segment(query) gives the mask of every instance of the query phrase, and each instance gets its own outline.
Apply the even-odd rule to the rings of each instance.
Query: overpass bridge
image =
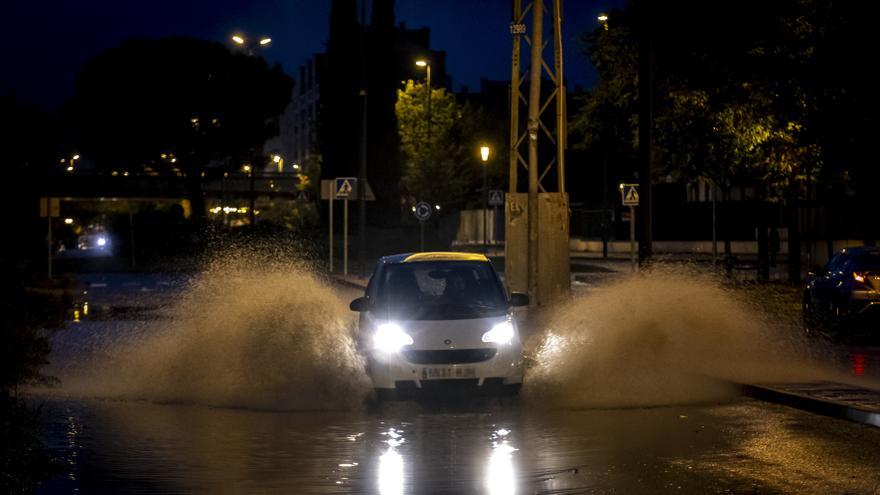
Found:
[[[32,185],[32,189],[45,197],[57,197],[66,200],[110,198],[147,200],[152,199],[183,199],[187,197],[186,177],[137,174],[129,174],[79,173],[53,176],[41,179]],[[206,198],[227,199],[248,199],[254,196],[299,200],[311,199],[308,193],[298,189],[300,181],[297,175],[288,173],[268,173],[238,174],[221,177],[206,177],[202,183],[202,190]]]

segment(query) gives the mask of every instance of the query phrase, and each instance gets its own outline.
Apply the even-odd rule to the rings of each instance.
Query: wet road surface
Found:
[[[547,411],[515,401],[492,400],[462,404],[385,403],[363,412],[306,412],[284,413],[102,400],[85,401],[51,400],[43,404],[46,438],[54,454],[63,461],[63,473],[40,486],[39,493],[489,493],[493,494],[534,493],[878,493],[880,482],[880,429],[814,415],[792,409],[744,399],[721,404],[607,410]]]
[[[38,493],[365,493],[394,494],[453,493],[527,494],[618,493],[880,493],[880,429],[743,398],[720,402],[670,406],[568,410],[553,409],[529,397],[431,403],[399,402],[372,404],[349,411],[279,411],[132,400],[86,399],[36,394],[31,401],[40,407],[45,442],[62,467],[60,474],[38,486]],[[185,291],[185,282],[172,279],[129,280],[92,281],[88,296],[101,317],[76,323],[56,335],[52,370],[64,378],[65,365],[119,348],[108,343],[136,341],[133,336],[151,331],[148,322],[166,321],[168,303]],[[840,366],[858,377],[876,376],[880,363],[877,347],[841,351]],[[120,305],[135,311],[113,312]]]

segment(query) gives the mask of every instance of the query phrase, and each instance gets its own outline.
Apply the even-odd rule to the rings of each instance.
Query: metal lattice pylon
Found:
[[[562,0],[552,0],[553,68],[543,59],[549,40],[544,42],[544,0],[534,0],[523,5],[523,0],[513,0],[513,17],[510,25],[513,41],[510,101],[509,192],[505,210],[506,220],[505,266],[510,286],[514,289],[527,290],[535,304],[546,303],[569,290],[570,282],[568,239],[568,201],[565,193],[566,97],[563,73],[562,42]],[[530,48],[530,62],[526,71],[521,71],[521,49],[523,39]],[[524,167],[528,174],[527,196],[519,192],[519,167]],[[539,145],[542,141],[552,146],[556,152],[539,155]],[[542,94],[541,85],[545,76],[553,86],[552,91]],[[524,133],[519,109],[524,106],[527,110]],[[525,20],[530,13],[532,18],[531,31],[527,32]],[[555,120],[548,119],[550,106],[555,107]],[[522,88],[524,80],[529,82],[527,99]],[[527,148],[527,160],[522,153],[524,143]]]

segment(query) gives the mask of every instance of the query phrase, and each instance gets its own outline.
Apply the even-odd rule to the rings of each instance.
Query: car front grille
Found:
[[[450,364],[473,363],[486,361],[494,357],[497,351],[493,348],[482,348],[480,349],[432,350],[417,350],[403,351],[402,353],[407,360],[416,364]]]

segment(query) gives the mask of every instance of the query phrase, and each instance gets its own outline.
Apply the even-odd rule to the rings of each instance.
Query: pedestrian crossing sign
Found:
[[[622,200],[622,204],[625,206],[639,206],[639,199],[638,184],[620,184],[620,188]]]
[[[351,196],[354,186],[356,183],[357,179],[353,177],[344,177],[340,178],[335,178],[335,199],[347,199]]]

